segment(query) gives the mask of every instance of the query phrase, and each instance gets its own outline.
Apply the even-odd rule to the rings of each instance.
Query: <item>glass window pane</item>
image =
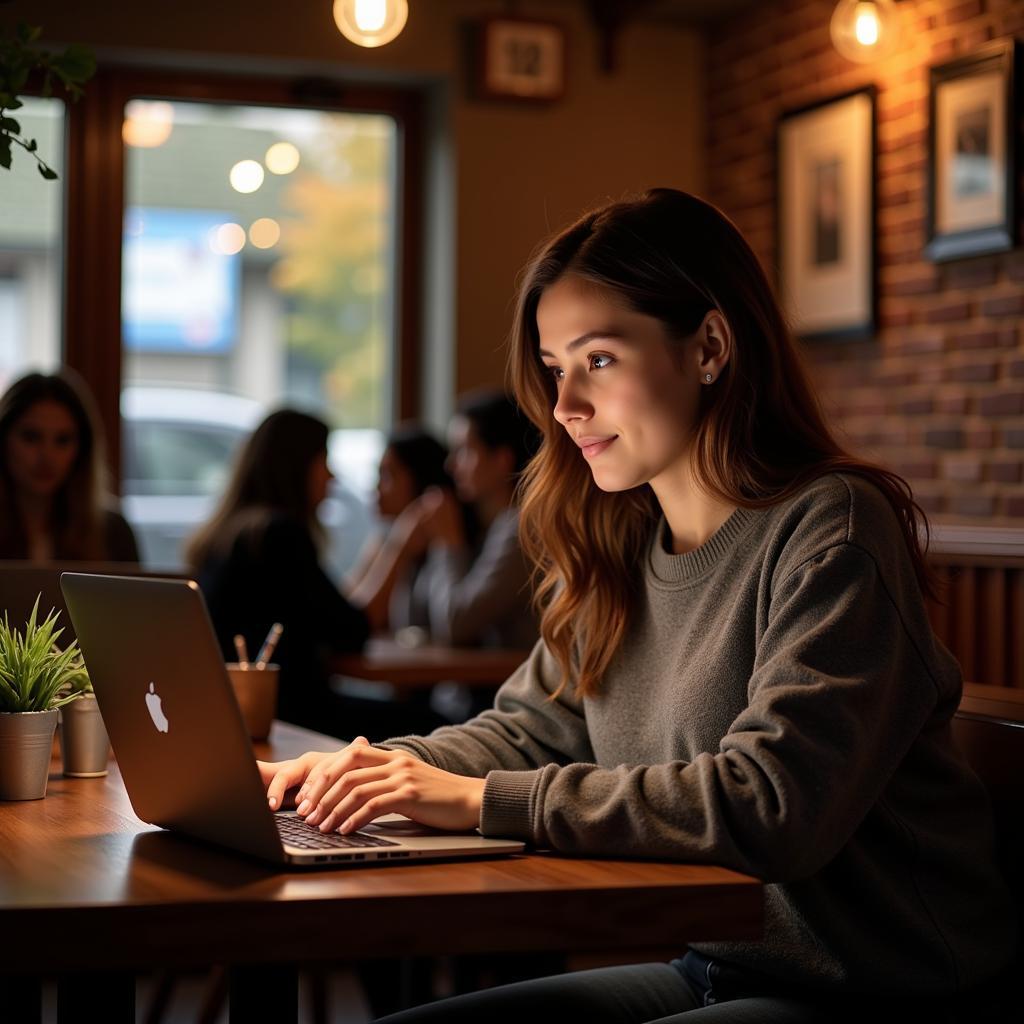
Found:
[[[132,100],[125,109],[126,193],[122,282],[124,507],[138,534],[144,560],[153,567],[180,568],[180,542],[203,521],[220,492],[237,447],[268,410],[288,403],[323,414],[332,428],[330,458],[338,481],[335,497],[321,510],[331,541],[329,563],[337,574],[352,563],[371,523],[370,499],[392,395],[397,128],[393,118],[381,115],[202,103]]]
[[[22,107],[7,114],[19,123],[21,138],[37,140],[39,154],[60,176],[57,181],[43,180],[34,157],[15,144],[11,170],[0,169],[0,391],[28,369],[52,372],[61,360],[61,273],[63,238],[64,121],[65,109],[62,100],[25,97]]]

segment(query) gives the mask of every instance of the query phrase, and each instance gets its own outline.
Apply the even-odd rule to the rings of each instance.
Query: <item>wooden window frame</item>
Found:
[[[121,259],[124,204],[124,148],[121,135],[125,104],[133,98],[306,108],[335,112],[386,114],[397,123],[396,274],[394,297],[395,340],[392,406],[396,419],[415,419],[419,413],[422,202],[421,197],[421,99],[417,91],[353,85],[331,79],[285,78],[146,70],[127,67],[102,67],[88,84],[83,99],[69,106],[66,168],[64,260],[63,361],[81,374],[93,391],[105,433],[113,481],[120,482],[121,456],[120,394],[122,383]]]

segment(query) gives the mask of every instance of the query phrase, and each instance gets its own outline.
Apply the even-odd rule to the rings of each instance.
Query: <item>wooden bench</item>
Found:
[[[966,526],[938,525],[933,527],[928,559],[940,581],[940,601],[929,601],[929,615],[935,632],[960,663],[965,678],[981,684],[1024,689],[1024,529]]]

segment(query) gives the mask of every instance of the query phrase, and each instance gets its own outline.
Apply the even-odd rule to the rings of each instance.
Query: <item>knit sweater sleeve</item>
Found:
[[[514,773],[526,773],[541,766],[593,761],[593,754],[581,703],[567,686],[559,692],[560,668],[542,641],[537,643],[530,656],[498,691],[493,708],[462,725],[441,727],[425,738],[407,736],[388,740],[378,745],[388,749],[403,749],[436,766],[460,775],[484,778],[490,770],[499,768]]]
[[[717,750],[700,753],[691,761],[609,767],[554,762],[531,771],[494,770],[487,775],[481,826],[483,834],[517,837],[567,853],[650,857],[719,863],[775,882],[809,876],[833,858],[883,793],[885,786],[937,702],[936,688],[873,557],[859,545],[843,541],[812,555],[776,583],[748,688],[748,701],[721,739]]]

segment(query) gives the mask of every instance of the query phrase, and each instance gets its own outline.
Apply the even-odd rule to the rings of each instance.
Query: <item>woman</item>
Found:
[[[31,373],[12,384],[0,399],[0,558],[47,562],[55,561],[138,562],[138,551],[134,535],[124,518],[112,507],[114,500],[106,490],[103,441],[87,390],[74,373],[66,369],[55,375]]]
[[[253,658],[274,621],[285,627],[273,659],[282,667],[278,717],[319,731],[345,735],[352,725],[339,719],[339,708],[327,686],[330,655],[360,650],[370,630],[364,612],[347,601],[322,570],[318,549],[323,534],[315,512],[325,497],[332,474],[327,463],[328,426],[315,417],[290,409],[269,414],[243,447],[221,502],[210,521],[188,542],[186,560],[202,588],[225,658],[235,660],[234,635],[241,634]]]
[[[448,460],[456,490],[434,485],[398,514],[375,564],[352,591],[353,598],[372,610],[378,608],[381,593],[389,593],[387,581],[416,574],[391,626],[412,625],[424,627],[435,642],[458,646],[529,648],[537,638],[537,625],[529,597],[529,569],[519,543],[516,485],[535,445],[535,431],[503,392],[479,391],[463,397],[449,426],[450,455]]]
[[[450,493],[454,486],[446,468],[448,452],[438,440],[416,425],[406,424],[395,429],[389,436],[380,460],[377,493],[378,515],[390,525],[383,535],[370,541],[346,581],[346,588],[355,601],[363,606],[374,629],[394,631],[407,626],[428,627],[429,623],[421,608],[413,603],[412,594],[417,576],[424,564],[427,536],[418,528],[421,516],[417,500],[433,487]],[[472,530],[473,517],[467,505],[462,510],[468,529]]]
[[[918,535],[924,519],[902,479],[844,452],[826,426],[764,272],[735,227],[714,208],[685,193],[662,189],[590,213],[545,246],[528,270],[519,299],[511,355],[515,393],[545,438],[526,475],[521,528],[541,574],[542,642],[498,694],[494,709],[465,724],[371,748],[366,742],[261,768],[272,808],[296,785],[300,815],[322,830],[351,831],[383,812],[399,811],[427,824],[520,838],[567,854],[652,857],[724,864],[767,881],[763,941],[697,944],[678,960],[535,981],[411,1011],[400,1020],[784,1021],[861,1020],[871,1012],[937,1021],[976,1020],[987,984],[1008,964],[1013,946],[1012,910],[993,860],[990,818],[983,790],[952,743],[949,724],[962,690],[959,668],[931,633],[921,593],[930,586]]]

